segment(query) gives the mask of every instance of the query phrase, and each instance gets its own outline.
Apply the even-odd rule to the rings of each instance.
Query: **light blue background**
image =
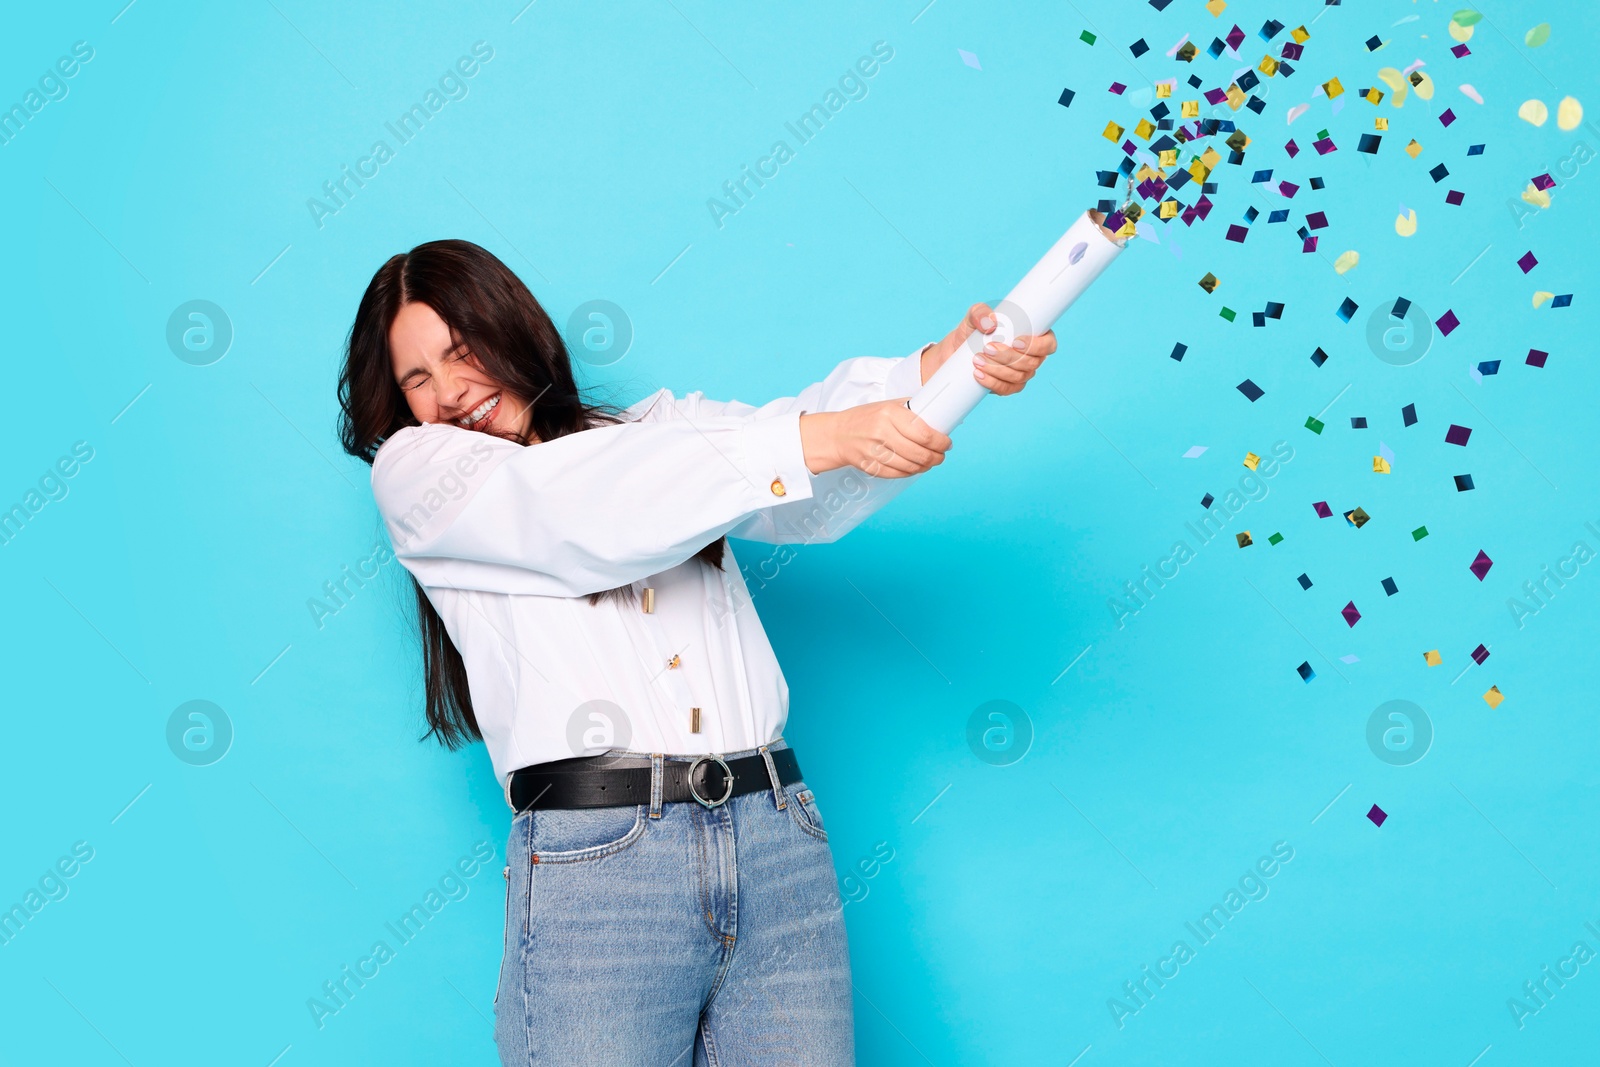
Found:
[[[0,554],[6,620],[0,905],[10,905],[79,840],[95,855],[0,953],[0,1064],[486,1064],[503,914],[505,807],[483,753],[420,746],[419,661],[397,566],[318,628],[306,603],[382,537],[363,465],[339,454],[333,434],[338,354],[364,284],[386,256],[439,236],[478,240],[519,272],[558,322],[590,298],[621,304],[637,335],[626,358],[589,376],[628,400],[660,386],[755,402],[794,392],[849,355],[901,355],[949,330],[974,300],[995,300],[1096,196],[1092,173],[1119,158],[1099,131],[1140,111],[1104,88],[1169,75],[1169,46],[1243,26],[1252,65],[1266,18],[1313,28],[1305,60],[1241,126],[1255,138],[1244,168],[1223,166],[1212,219],[1135,245],[1059,327],[1060,349],[1022,396],[988,402],[961,427],[948,462],[841,544],[804,549],[757,596],[794,693],[789,732],[825,810],[841,876],[886,842],[895,858],[847,888],[860,1060],[866,1064],[1501,1064],[1572,1062],[1592,1052],[1600,979],[1592,962],[1519,1030],[1505,1002],[1600,926],[1594,648],[1600,564],[1591,563],[1520,629],[1505,603],[1600,524],[1594,467],[1593,163],[1562,175],[1548,211],[1511,210],[1529,179],[1600,139],[1516,119],[1524,98],[1597,105],[1592,4],[1486,2],[1467,60],[1448,55],[1448,4],[1237,1],[1217,20],[1188,0],[1159,13],[1135,2],[719,5],[700,0],[323,5],[291,0],[224,5],[117,0],[10,11],[0,50],[0,103],[15,100],[78,39],[95,56],[1,153],[8,378],[0,502],[9,507],[81,439],[95,456]],[[305,1003],[482,840],[497,858],[321,1030]],[[495,56],[338,214],[317,227],[305,204],[480,39]],[[1156,960],[1278,840],[1295,858],[1120,1030],[1106,1002]],[[1381,363],[1364,340],[1369,312],[1399,295],[1464,324],[1407,368]],[[172,309],[195,298],[223,306],[236,333],[226,357],[204,368],[177,360],[163,338]],[[1391,767],[1367,749],[1367,716],[1391,698],[1421,704],[1437,734],[1420,763]],[[1217,541],[1200,548],[1184,526],[1279,440],[1294,453]],[[194,768],[167,749],[167,718],[193,698],[225,708],[236,735],[220,763]],[[967,746],[968,717],[991,699],[1019,704],[1036,736],[1021,762],[994,767]],[[895,55],[809,145],[784,130],[880,39]],[[1244,183],[1265,166],[1303,185],[1292,221],[1225,244],[1225,226],[1262,197]],[[719,229],[705,202],[782,137],[796,157]],[[1181,537],[1198,554],[1119,629],[1106,602]],[[1354,93],[1419,57],[1438,96],[1374,109]],[[1303,255],[1292,231],[1314,207],[1329,212],[1319,255]],[[1376,114],[1394,123],[1376,159],[1354,151]],[[1319,501],[1372,514],[1362,530],[1313,514]],[[1310,90],[1336,74],[1347,90],[1340,114]],[[1239,64],[1202,56],[1192,67],[1215,86]],[[1570,309],[1531,308],[1534,289],[1576,293]],[[1392,228],[1401,202],[1420,216],[1409,241]],[[1320,160],[1308,143],[1325,126],[1341,147]],[[1380,440],[1397,455],[1390,476],[1370,472]],[[1249,325],[1268,299],[1288,305],[1281,321]],[[1522,32],[1548,19],[1550,43],[1526,49]],[[1465,450],[1443,443],[1451,422],[1474,428]],[[1330,261],[1348,247],[1363,261],[1341,278]],[[1481,548],[1495,563],[1481,584],[1467,569]],[[1248,376],[1267,392],[1252,405],[1233,388]],[[1347,296],[1362,306],[1350,326],[1333,314]],[[740,543],[751,568],[771,549]]]

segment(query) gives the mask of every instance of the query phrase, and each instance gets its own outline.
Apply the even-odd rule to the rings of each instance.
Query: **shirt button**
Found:
[[[786,495],[786,488],[780,478],[775,478],[772,482],[770,487],[772,494],[779,497]]]

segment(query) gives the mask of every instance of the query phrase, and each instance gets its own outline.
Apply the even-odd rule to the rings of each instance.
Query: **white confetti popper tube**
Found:
[[[976,329],[907,403],[909,408],[929,425],[948,435],[990,391],[974,378],[971,358],[991,342],[1007,345],[1018,336],[1034,336],[1045,332],[1124,249],[1127,239],[1119,239],[1103,225],[1106,216],[1092,209],[1083,214],[1020,281],[994,311],[996,330],[987,335]]]

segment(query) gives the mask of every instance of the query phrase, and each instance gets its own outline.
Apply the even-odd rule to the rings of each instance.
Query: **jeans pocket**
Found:
[[[788,807],[797,823],[804,831],[823,842],[827,842],[828,835],[813,792],[801,781],[788,786],[789,802]]]
[[[618,852],[634,843],[646,830],[645,805],[581,809],[532,810],[529,836],[532,864],[567,863],[590,861]]]

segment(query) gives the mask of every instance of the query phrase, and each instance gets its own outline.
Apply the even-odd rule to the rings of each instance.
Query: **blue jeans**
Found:
[[[692,801],[592,809],[530,810],[514,817],[507,848],[508,888],[503,961],[495,1001],[495,1038],[502,1064],[629,1067],[854,1067],[851,980],[842,906],[823,821],[814,797],[803,781],[736,796],[716,809]],[[728,759],[762,752],[753,749],[722,755]]]

